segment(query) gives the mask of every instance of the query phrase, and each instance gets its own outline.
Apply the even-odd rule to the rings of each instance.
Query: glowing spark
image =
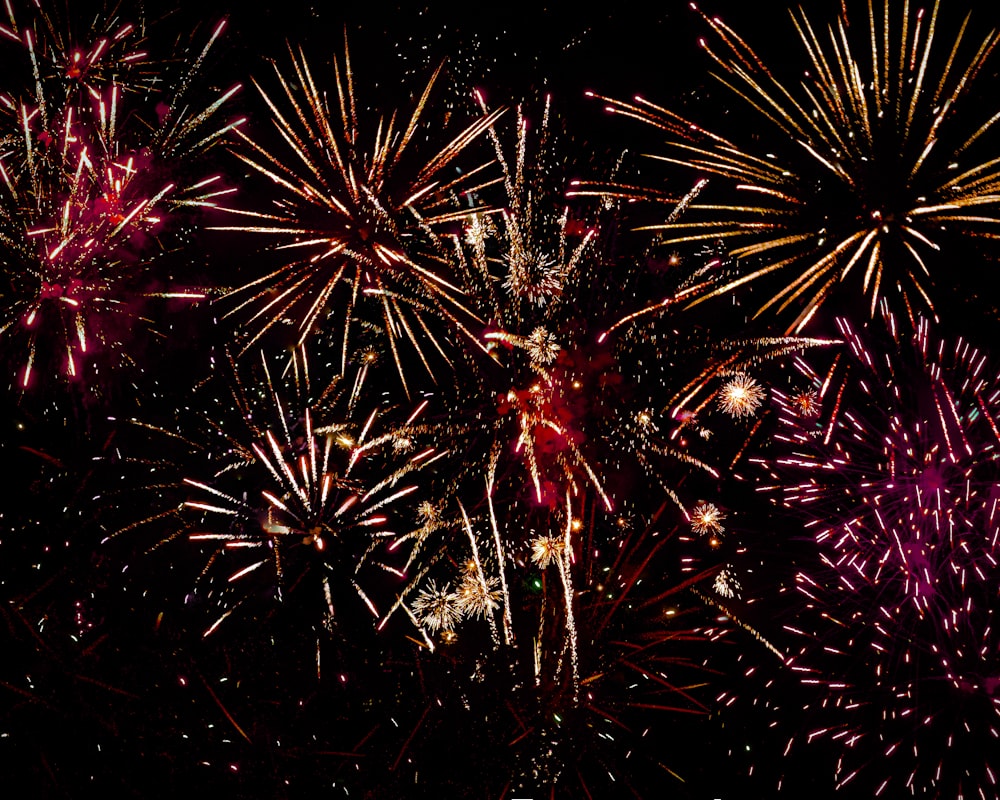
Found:
[[[765,389],[752,378],[744,373],[740,373],[728,380],[723,386],[719,392],[717,401],[720,409],[732,416],[738,418],[753,416],[762,405],[766,395]]]
[[[460,603],[459,595],[450,591],[449,584],[444,584],[439,587],[435,581],[430,580],[425,588],[418,592],[412,603],[412,609],[423,625],[433,632],[453,630],[456,624],[461,620],[463,613]]]
[[[724,529],[722,521],[727,516],[718,507],[711,503],[700,503],[693,510],[691,514],[691,527],[694,532],[700,534],[720,534]]]

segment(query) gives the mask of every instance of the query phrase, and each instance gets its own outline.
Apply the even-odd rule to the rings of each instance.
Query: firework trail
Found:
[[[639,792],[633,760],[652,757],[674,778],[683,781],[684,768],[646,738],[650,728],[682,714],[707,714],[704,693],[714,678],[704,658],[732,632],[726,621],[713,621],[692,587],[710,584],[717,568],[677,554],[690,550],[684,527],[669,524],[672,506],[664,502],[652,516],[609,514],[595,493],[553,518],[539,515],[527,519],[517,506],[500,505],[491,522],[483,516],[462,522],[465,559],[456,551],[451,573],[425,582],[411,601],[428,629],[445,624],[448,631],[438,630],[437,670],[443,670],[433,691],[452,724],[470,724],[469,741],[478,743],[474,758],[480,780],[526,791],[550,786],[556,796],[596,796],[600,790],[624,784]],[[513,638],[503,643],[490,620],[512,604]],[[493,550],[492,524],[500,528],[500,539],[510,544],[499,560]],[[470,586],[477,602],[465,607],[456,586]],[[514,531],[529,523],[538,525],[521,545]],[[429,738],[412,758],[418,766],[432,747]],[[499,573],[506,573],[509,595],[500,589]],[[447,710],[456,703],[464,704],[465,713]],[[433,674],[433,662],[423,668]]]

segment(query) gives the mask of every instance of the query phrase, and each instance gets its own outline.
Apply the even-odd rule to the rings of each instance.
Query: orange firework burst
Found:
[[[531,541],[532,553],[532,561],[542,568],[546,567],[551,563],[558,561],[562,557],[566,544],[565,539],[552,536],[539,536]]]
[[[744,373],[739,373],[725,382],[718,395],[718,403],[721,410],[736,418],[753,416],[761,406],[766,396],[766,391],[756,380]]]
[[[720,534],[724,529],[721,521],[727,517],[725,513],[712,503],[700,503],[691,511],[691,527],[694,532],[701,534]]]
[[[794,393],[790,398],[790,404],[801,417],[814,417],[820,415],[820,401],[817,392],[812,389],[806,389]]]

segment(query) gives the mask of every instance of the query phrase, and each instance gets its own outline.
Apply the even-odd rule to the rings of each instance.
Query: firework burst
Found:
[[[221,611],[204,632],[209,635],[253,594],[275,595],[281,601],[298,589],[324,610],[323,625],[337,625],[342,603],[353,595],[378,619],[389,604],[379,605],[362,586],[364,575],[386,575],[405,584],[405,555],[399,549],[410,529],[392,530],[394,522],[422,519],[424,529],[431,524],[417,512],[418,474],[442,456],[429,441],[430,430],[416,421],[422,406],[403,421],[396,421],[391,409],[378,407],[361,417],[344,414],[348,389],[329,390],[320,398],[309,399],[307,382],[292,394],[273,385],[266,364],[254,378],[235,369],[230,392],[212,398],[213,380],[202,389],[218,413],[203,416],[200,436],[184,428],[162,432],[200,456],[150,462],[155,472],[184,472],[178,481],[157,481],[147,488],[160,496],[158,513],[127,526],[123,531],[169,528],[157,548],[172,539],[183,539],[209,548],[209,559],[198,581],[206,584],[195,591],[216,595]],[[169,502],[182,497],[176,510]]]
[[[556,163],[553,150],[551,99],[546,97],[536,125],[522,107],[517,107],[512,133],[493,122],[488,130],[502,174],[503,200],[493,208],[470,215],[462,234],[451,237],[453,270],[469,288],[469,302],[478,317],[488,321],[481,339],[492,360],[474,366],[481,379],[482,392],[462,398],[463,405],[478,403],[481,407],[474,413],[481,418],[483,404],[494,406],[493,438],[482,451],[495,461],[498,446],[515,457],[498,468],[505,474],[517,461],[526,468],[536,503],[560,507],[567,487],[576,492],[586,485],[596,490],[610,506],[587,442],[586,421],[589,390],[586,376],[598,372],[580,327],[572,329],[571,320],[576,317],[584,276],[594,268],[597,255],[594,246],[596,231],[584,212],[571,213],[562,194],[565,165]],[[476,95],[484,117],[494,118],[480,95]],[[482,423],[467,428],[470,436],[482,436]]]
[[[129,342],[137,324],[148,324],[141,307],[151,298],[197,300],[204,292],[183,288],[163,290],[170,278],[157,275],[151,266],[166,252],[165,233],[177,234],[179,222],[214,204],[218,195],[227,193],[218,174],[188,179],[194,162],[240,124],[241,120],[222,120],[225,105],[239,87],[221,94],[204,106],[194,105],[188,91],[209,48],[223,32],[219,24],[200,54],[186,61],[187,71],[178,76],[163,75],[167,88],[145,95],[128,94],[114,80],[100,89],[91,84],[81,93],[47,92],[41,83],[30,99],[7,98],[15,122],[6,133],[0,159],[0,238],[4,304],[0,318],[0,335],[11,342],[20,389],[30,389],[35,373],[45,382],[54,374],[67,378],[82,377],[85,362],[103,350],[106,368],[134,362]],[[17,41],[31,42],[30,29],[25,29]]]
[[[719,392],[718,399],[718,405],[720,409],[731,416],[738,418],[753,416],[761,407],[766,396],[766,391],[757,381],[744,373],[739,373],[726,380]]]
[[[653,159],[708,175],[709,188],[687,206],[685,217],[650,226],[669,245],[722,241],[739,263],[741,274],[702,296],[699,301],[769,277],[785,276],[778,289],[758,310],[800,308],[788,331],[800,331],[843,284],[859,285],[873,317],[880,299],[900,293],[900,310],[934,309],[932,284],[943,263],[937,256],[958,239],[996,238],[1000,225],[997,202],[1000,174],[986,135],[994,126],[997,116],[975,116],[973,92],[1000,37],[995,30],[979,37],[966,18],[950,43],[937,43],[945,36],[936,1],[929,14],[904,3],[902,15],[895,17],[886,1],[880,14],[869,2],[867,26],[854,23],[845,15],[824,34],[801,9],[790,13],[805,54],[808,71],[799,86],[779,75],[740,37],[717,18],[705,17],[719,44],[701,43],[718,69],[717,79],[749,112],[748,124],[760,122],[760,144],[747,145],[638,97],[630,103],[603,98],[611,111],[649,123],[667,135],[670,151]],[[660,194],[621,186],[610,194],[659,200]],[[712,183],[725,188],[726,195],[712,196]]]
[[[512,453],[528,473],[536,504],[561,510],[566,493],[596,492],[610,511],[620,495],[626,502],[634,487],[624,478],[609,486],[608,475],[661,475],[660,485],[683,511],[685,504],[665,477],[667,464],[695,467],[718,479],[707,457],[712,398],[724,394],[731,402],[722,405],[738,422],[760,409],[766,391],[745,373],[769,361],[814,346],[829,344],[829,340],[783,337],[717,339],[671,314],[712,285],[711,266],[699,266],[692,275],[670,275],[674,288],[659,302],[648,304],[650,284],[663,292],[662,281],[618,272],[613,240],[601,234],[602,215],[611,206],[566,208],[565,190],[574,195],[580,183],[567,179],[567,165],[557,157],[556,117],[546,96],[537,126],[521,106],[516,111],[513,137],[494,124],[489,130],[503,174],[504,202],[496,210],[471,216],[461,237],[454,236],[456,272],[465,276],[464,284],[478,289],[469,297],[479,315],[492,323],[484,337],[501,372],[484,370],[484,384],[509,382],[495,393],[497,413],[488,471],[502,481],[516,464],[503,457]],[[587,308],[589,318],[615,321],[596,333],[580,323],[580,310]],[[544,265],[545,282],[516,274]],[[680,216],[700,189],[696,186],[673,210]],[[595,297],[592,286],[611,281],[614,289]],[[482,407],[476,412],[475,434],[482,435]],[[516,289],[530,284],[535,287],[525,293]],[[485,400],[467,396],[462,402]]]
[[[67,8],[60,8],[58,2],[27,4],[6,3],[7,20],[0,24],[0,39],[21,50],[21,57],[10,63],[6,78],[18,82],[26,89],[43,117],[53,108],[80,101],[86,94],[96,98],[114,83],[138,91],[151,91],[155,86],[161,65],[152,63],[144,19],[129,20],[121,15],[121,7],[105,7],[91,18],[89,27],[79,26]],[[9,95],[0,95],[3,99],[0,105],[7,113],[14,112],[18,103]]]
[[[403,342],[408,342],[420,363],[433,375],[429,355],[432,351],[449,361],[445,339],[455,332],[472,341],[478,341],[466,325],[474,320],[442,254],[441,231],[476,212],[461,200],[471,198],[485,180],[482,163],[460,170],[459,157],[501,116],[502,109],[473,121],[443,145],[433,143],[436,125],[429,117],[429,102],[442,68],[435,69],[404,123],[394,113],[373,122],[366,147],[366,122],[359,113],[349,52],[345,43],[344,57],[333,64],[333,85],[338,104],[332,109],[303,52],[291,52],[289,70],[274,66],[278,92],[255,83],[287,152],[273,152],[246,135],[237,156],[269,181],[278,197],[277,210],[266,212],[233,211],[249,220],[244,224],[219,229],[261,234],[275,241],[277,252],[291,257],[275,270],[231,292],[231,314],[248,315],[252,330],[245,347],[251,346],[278,323],[289,319],[295,326],[298,344],[330,324],[340,329],[342,364],[347,360],[352,317],[366,307],[374,319],[381,319],[400,379],[407,387]]]
[[[847,348],[825,373],[798,359],[799,381],[809,383],[823,412],[804,416],[795,398],[776,391],[782,425],[774,437],[778,454],[761,462],[779,483],[763,488],[780,504],[805,519],[815,547],[814,567],[800,567],[794,582],[803,606],[785,628],[803,643],[792,662],[808,682],[830,692],[808,737],[830,736],[845,746],[836,774],[838,786],[862,782],[880,796],[903,792],[936,797],[995,795],[997,764],[981,744],[1000,737],[1000,699],[997,694],[1000,646],[995,635],[1000,532],[997,503],[1000,499],[998,379],[983,356],[966,341],[936,340],[924,320],[910,336],[899,334],[886,351],[872,346],[873,336],[839,320]]]
[[[721,533],[724,529],[722,522],[726,517],[725,513],[712,503],[700,503],[691,511],[691,528],[696,533],[714,535]]]
[[[460,603],[459,595],[451,591],[449,585],[445,584],[439,587],[432,579],[414,598],[411,605],[411,609],[421,623],[433,632],[441,631],[445,633],[453,631],[454,627],[463,615],[463,607]]]

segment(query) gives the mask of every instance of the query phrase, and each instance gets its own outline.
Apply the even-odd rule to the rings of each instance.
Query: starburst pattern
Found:
[[[744,373],[739,373],[726,381],[719,392],[718,401],[719,408],[731,416],[738,418],[753,416],[760,409],[766,396],[766,391],[755,379]]]
[[[208,550],[208,564],[203,575],[208,595],[216,593],[220,611],[204,635],[214,632],[249,596],[274,593],[280,601],[294,589],[309,596],[328,624],[338,619],[338,608],[353,595],[380,621],[392,603],[379,603],[362,584],[364,574],[388,573],[404,581],[403,543],[414,540],[418,547],[434,524],[425,504],[422,523],[413,534],[392,531],[391,519],[421,519],[416,509],[419,473],[442,456],[428,441],[431,430],[415,422],[416,414],[401,423],[389,409],[376,408],[357,419],[343,411],[347,392],[325,393],[323,402],[308,399],[308,384],[301,393],[273,385],[266,360],[256,372],[233,365],[228,396],[210,392],[223,378],[208,382],[199,396],[206,405],[202,413],[173,432],[157,430],[188,446],[168,466],[182,476],[175,482],[157,481],[146,489],[157,497],[154,514],[129,524],[125,530],[167,530],[164,542],[181,536]],[[179,495],[183,498],[176,512],[168,504]],[[233,408],[219,401],[235,401]]]
[[[1000,560],[997,500],[1000,496],[998,380],[985,358],[965,341],[936,340],[926,320],[912,334],[898,333],[893,348],[873,349],[877,336],[842,319],[838,322],[848,349],[824,374],[802,359],[796,361],[801,380],[813,382],[828,411],[818,417],[802,417],[792,399],[778,394],[782,426],[776,437],[777,455],[760,461],[779,482],[760,487],[805,521],[816,550],[797,572],[794,585],[802,602],[785,628],[800,638],[800,649],[792,661],[808,682],[830,692],[811,738],[827,734],[848,745],[837,767],[837,784],[864,783],[878,796],[907,788],[940,796],[956,796],[969,788],[995,785],[996,761],[973,743],[1000,737],[1000,707],[996,695],[995,581]],[[875,705],[883,719],[877,733],[855,718],[855,711]],[[892,763],[892,769],[863,770],[866,760]],[[963,755],[944,760],[942,747],[960,747]],[[885,328],[897,329],[890,316]]]
[[[691,511],[691,527],[694,532],[700,534],[709,534],[713,535],[721,533],[724,529],[722,521],[727,516],[717,506],[711,503],[700,503]]]
[[[151,269],[183,222],[190,222],[197,211],[214,205],[220,195],[229,193],[219,174],[205,173],[192,178],[202,157],[243,122],[224,118],[226,105],[238,90],[238,85],[200,106],[188,94],[206,53],[221,35],[225,24],[218,24],[200,55],[188,57],[184,73],[163,75],[164,87],[137,94],[109,77],[106,84],[97,81],[101,44],[89,55],[91,81],[81,93],[61,88],[66,76],[56,75],[54,88],[41,72],[31,98],[7,98],[15,129],[4,132],[5,147],[0,155],[0,244],[6,252],[1,265],[5,304],[0,311],[0,334],[19,355],[18,378],[23,390],[57,375],[67,380],[84,377],[86,364],[100,354],[106,371],[134,362],[130,336],[151,322],[143,313],[151,298],[188,301],[204,298],[205,292],[182,286],[167,290]],[[32,62],[60,57],[41,42],[26,48]],[[34,42],[31,27],[17,41]],[[95,379],[96,368],[86,378]]]
[[[845,284],[866,297],[872,317],[880,299],[900,290],[899,309],[934,309],[934,283],[949,260],[936,257],[957,240],[981,236],[995,239],[1000,223],[997,200],[1000,172],[987,134],[998,118],[975,111],[973,93],[1000,38],[996,30],[979,35],[967,16],[949,43],[937,1],[928,12],[905,3],[900,15],[887,3],[869,3],[866,25],[844,15],[824,32],[801,8],[790,13],[804,54],[805,80],[785,78],[720,19],[703,15],[718,44],[702,40],[724,88],[747,112],[758,142],[749,142],[737,132],[725,134],[638,97],[633,103],[604,98],[609,110],[652,124],[666,136],[669,150],[655,160],[709,175],[709,188],[688,205],[684,217],[648,227],[659,232],[665,245],[678,247],[691,242],[724,241],[740,265],[740,275],[703,296],[702,300],[769,277],[786,276],[760,310],[801,308],[788,331],[798,331]],[[662,192],[623,186],[606,190],[616,196],[661,200]],[[710,198],[713,183],[726,191]]]
[[[250,221],[221,229],[260,234],[273,240],[278,252],[292,257],[270,273],[250,281],[232,293],[230,314],[247,314],[252,327],[246,347],[252,345],[283,319],[294,321],[300,345],[314,332],[332,325],[340,329],[342,364],[346,363],[351,320],[361,305],[372,305],[390,344],[399,376],[406,386],[404,362],[412,359],[400,350],[405,341],[429,372],[428,349],[445,356],[445,332],[476,340],[475,333],[466,327],[474,318],[464,305],[463,293],[441,259],[438,229],[470,217],[478,210],[459,203],[459,195],[471,197],[483,178],[480,164],[453,173],[457,158],[502,115],[503,109],[477,119],[441,144],[419,147],[434,129],[428,105],[442,68],[435,69],[403,125],[393,113],[371,123],[359,110],[349,52],[345,43],[343,59],[334,62],[332,86],[339,104],[332,108],[303,51],[291,51],[289,69],[274,66],[278,93],[255,81],[288,152],[275,154],[247,135],[238,156],[252,169],[268,179],[283,201],[279,211],[259,212],[235,211]],[[433,326],[431,319],[445,322],[445,328]]]
[[[532,553],[531,557],[533,562],[543,568],[560,559],[565,549],[565,541],[560,538],[549,536],[540,536],[535,538],[531,542]]]
[[[805,390],[801,390],[791,395],[789,399],[791,407],[802,417],[814,417],[820,414],[820,406],[817,392],[811,388]]]
[[[468,617],[484,617],[490,612],[498,608],[500,599],[500,582],[497,577],[481,578],[476,573],[464,577],[457,590],[458,604],[461,614]]]
[[[433,632],[453,630],[456,624],[461,618],[463,614],[463,608],[459,594],[451,591],[448,584],[438,585],[431,579],[426,587],[417,594],[412,603],[412,611],[425,626]]]
[[[156,796],[190,782],[231,795],[497,796],[611,797],[807,795],[822,783],[867,796],[994,797],[1000,678],[997,656],[1000,382],[989,356],[955,334],[971,315],[937,329],[918,314],[944,288],[986,309],[992,302],[957,270],[987,270],[996,217],[995,119],[975,99],[990,97],[995,33],[951,32],[944,10],[878,4],[827,31],[794,11],[810,74],[787,80],[713,17],[718,86],[676,87],[691,120],[719,112],[725,138],[640,100],[609,105],[660,127],[666,147],[604,140],[555,113],[562,99],[521,94],[503,115],[455,75],[494,82],[511,49],[493,41],[494,62],[464,47],[437,70],[427,64],[455,31],[422,33],[437,10],[415,8],[413,30],[380,53],[370,43],[392,27],[364,24],[351,52],[379,59],[362,89],[345,48],[323,66],[295,46],[264,69],[232,57],[223,69],[258,76],[246,122],[227,119],[234,94],[209,75],[222,29],[176,36],[168,58],[158,58],[158,26],[185,21],[181,6],[151,24],[119,1],[7,0],[1,26],[0,213],[0,340],[12,387],[0,453],[9,473],[0,522],[3,749],[12,785]],[[789,330],[837,324],[838,340],[782,335],[748,305],[799,313]],[[248,53],[273,51],[288,12],[272,10]],[[585,24],[559,58],[594,49],[605,30]],[[387,78],[409,51],[416,92]],[[153,310],[176,293],[187,313],[163,321]],[[119,395],[76,398],[112,373]],[[651,187],[652,165],[695,177]],[[177,366],[148,356],[145,333],[154,333]],[[549,39],[538,9],[524,14],[522,29]],[[45,380],[73,409],[55,419]],[[201,223],[223,220],[225,233],[200,238]],[[213,208],[231,189],[240,208]],[[846,299],[846,318],[821,314]],[[601,13],[579,7],[573,24]],[[903,314],[866,318],[895,304]]]

